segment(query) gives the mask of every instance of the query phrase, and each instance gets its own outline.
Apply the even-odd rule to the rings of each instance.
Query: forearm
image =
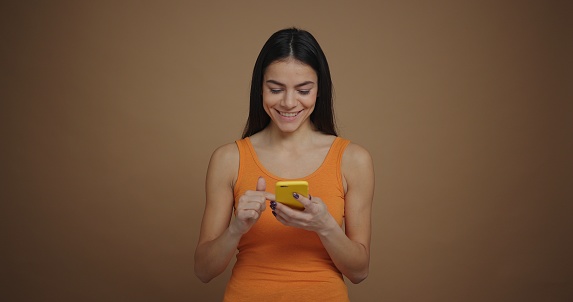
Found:
[[[221,235],[215,239],[198,245],[195,254],[195,265],[194,267],[195,273],[201,281],[206,283],[223,272],[225,270],[236,251],[241,235],[233,232],[231,227],[228,227]]]
[[[367,277],[369,270],[369,251],[363,244],[353,241],[349,238],[347,236],[337,223],[332,219],[324,230],[317,232],[320,239],[337,268],[353,283],[358,283],[362,281]]]

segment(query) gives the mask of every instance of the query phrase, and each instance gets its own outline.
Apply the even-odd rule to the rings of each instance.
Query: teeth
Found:
[[[292,113],[280,112],[280,115],[287,117],[293,117],[297,115],[299,113],[297,112]]]

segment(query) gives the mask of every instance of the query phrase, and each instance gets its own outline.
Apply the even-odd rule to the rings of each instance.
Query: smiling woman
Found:
[[[292,132],[303,126],[311,127],[312,123],[305,123],[310,117],[314,110],[317,92],[317,77],[316,73],[312,68],[305,64],[292,58],[275,62],[268,66],[264,75],[263,104],[265,111],[273,122],[271,127],[277,127],[283,132]]]
[[[296,62],[309,68],[314,72],[314,80],[308,79],[297,83],[302,94],[311,87],[306,87],[306,81],[314,82],[315,99],[320,100],[315,104],[315,109],[310,118],[316,130],[325,134],[337,135],[335,127],[332,93],[332,83],[329,66],[326,57],[316,39],[307,31],[295,29],[288,29],[274,33],[263,47],[255,63],[251,84],[249,116],[243,134],[243,138],[250,136],[264,129],[270,123],[270,118],[262,107],[264,89],[269,89],[263,85],[276,84],[276,93],[285,89],[285,84],[270,76],[273,65],[277,63]]]
[[[318,43],[309,32],[292,28],[274,33],[263,47],[254,67],[251,89],[249,117],[241,140],[219,147],[212,155],[206,178],[206,202],[199,241],[195,253],[195,273],[205,283],[223,272],[238,248],[237,260],[225,292],[225,301],[349,301],[343,275],[356,284],[367,278],[369,270],[371,226],[371,208],[374,186],[373,164],[369,152],[357,145],[337,136],[334,120],[331,79],[327,61]],[[274,188],[276,183],[285,180],[300,180],[308,183],[308,198],[295,191],[293,195],[305,208],[297,210],[276,202]],[[266,210],[268,200],[271,211]]]

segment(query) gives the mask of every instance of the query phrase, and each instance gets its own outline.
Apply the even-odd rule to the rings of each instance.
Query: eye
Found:
[[[310,90],[299,90],[299,93],[302,95],[308,95],[310,92]]]
[[[278,94],[283,90],[279,89],[270,89],[270,92],[273,94]]]

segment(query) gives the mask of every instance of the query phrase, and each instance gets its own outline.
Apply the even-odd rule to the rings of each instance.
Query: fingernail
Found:
[[[272,213],[276,218],[277,215],[275,211],[272,211]]]
[[[309,193],[309,200],[313,199],[312,198],[312,197]]]
[[[299,198],[299,195],[295,192],[294,191],[293,196],[296,200],[297,199]]]
[[[276,209],[276,202],[275,201],[271,201],[270,204],[271,209],[274,210]]]

